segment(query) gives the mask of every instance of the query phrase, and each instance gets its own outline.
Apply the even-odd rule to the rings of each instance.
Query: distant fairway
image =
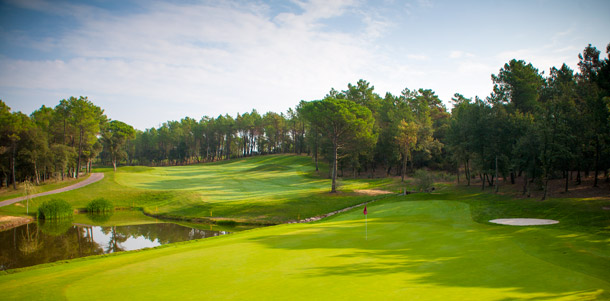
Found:
[[[105,172],[105,178],[101,181],[82,188],[48,197],[41,197],[30,201],[31,212],[35,212],[37,206],[49,198],[63,198],[77,208],[84,208],[89,200],[100,197],[108,198],[117,207],[142,209],[146,214],[177,219],[188,219],[224,221],[229,220],[243,223],[266,224],[276,224],[323,214],[380,197],[359,193],[358,189],[384,188],[395,183],[390,179],[344,179],[339,182],[339,194],[330,194],[330,180],[326,177],[328,170],[322,163],[320,172],[316,173],[311,158],[305,156],[287,155],[271,155],[185,166],[165,167],[121,167],[115,173],[111,169],[101,170]],[[0,212],[9,215],[25,215],[25,206],[7,206],[0,208]]]
[[[311,159],[307,157],[293,156],[263,156],[245,159],[224,162],[186,166],[147,168],[139,172],[131,172],[131,168],[125,168],[116,177],[116,182],[121,185],[143,189],[162,190],[185,190],[201,193],[202,200],[215,202],[236,201],[254,201],[287,198],[309,193],[330,191],[329,180],[309,175],[314,171],[310,163]]]
[[[392,198],[369,206],[369,240],[364,239],[364,218],[360,208],[319,223],[284,225],[248,231],[223,237],[167,246],[159,249],[127,253],[109,257],[84,260],[0,276],[0,288],[4,298],[13,299],[67,298],[71,300],[168,299],[227,299],[250,300],[289,299],[325,300],[348,299],[369,300],[388,299],[411,300],[503,300],[511,299],[557,300],[610,299],[610,254],[607,237],[564,230],[553,226],[520,228],[475,223],[472,219],[468,204],[441,200],[449,194],[423,201],[408,201],[421,199],[416,195]]]

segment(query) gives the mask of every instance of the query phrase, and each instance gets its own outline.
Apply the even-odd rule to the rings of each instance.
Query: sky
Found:
[[[14,110],[29,114],[43,105],[54,108],[62,98],[84,96],[103,109],[110,119],[123,121],[141,130],[159,126],[166,121],[190,117],[199,120],[203,116],[234,115],[255,109],[262,114],[269,111],[280,113],[294,107],[300,102],[321,99],[333,88],[340,91],[361,79],[368,80],[382,98],[387,91],[397,96],[404,89],[432,89],[450,108],[450,100],[454,93],[485,98],[492,90],[491,76],[512,59],[523,59],[547,74],[552,66],[560,67],[564,63],[577,71],[578,56],[589,43],[601,50],[603,57],[610,38],[610,1],[574,0],[487,1],[395,0],[338,0],[200,1],[94,0],[90,1],[0,0],[0,98]]]

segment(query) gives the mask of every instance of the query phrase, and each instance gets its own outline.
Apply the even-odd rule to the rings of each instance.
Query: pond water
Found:
[[[117,226],[98,226],[71,221],[61,222],[32,223],[0,232],[0,270],[10,269],[93,255],[135,250],[159,246],[165,244],[190,240],[217,236],[230,233],[229,231],[200,229],[169,223],[159,222],[153,219],[153,223]],[[199,227],[211,227],[201,225]]]

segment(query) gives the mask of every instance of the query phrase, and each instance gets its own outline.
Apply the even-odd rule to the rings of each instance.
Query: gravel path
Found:
[[[104,178],[104,173],[93,173],[86,179],[78,183],[65,187],[49,191],[36,194],[30,196],[30,199],[36,197],[48,195],[55,194],[80,188],[90,184],[98,181]],[[26,196],[10,199],[0,202],[0,207],[9,205],[25,200]]]

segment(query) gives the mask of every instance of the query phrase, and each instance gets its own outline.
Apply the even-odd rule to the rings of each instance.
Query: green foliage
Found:
[[[306,119],[321,131],[322,135],[330,146],[330,157],[332,161],[332,177],[331,192],[336,192],[336,184],[338,160],[340,156],[350,156],[355,159],[361,154],[369,152],[374,146],[378,136],[373,131],[373,126],[375,121],[370,110],[366,107],[349,100],[328,96],[323,100],[310,102],[305,105]]]
[[[114,206],[111,201],[108,200],[104,198],[98,198],[89,202],[86,207],[87,212],[92,213],[102,213],[111,212],[114,210]]]
[[[59,219],[67,219],[72,218],[73,214],[73,209],[71,205],[66,201],[62,199],[51,199],[53,200],[43,202],[38,208],[38,218],[46,220]]]
[[[424,169],[418,169],[414,174],[415,182],[417,190],[421,192],[427,192],[433,187],[434,183],[434,175],[430,172]]]

